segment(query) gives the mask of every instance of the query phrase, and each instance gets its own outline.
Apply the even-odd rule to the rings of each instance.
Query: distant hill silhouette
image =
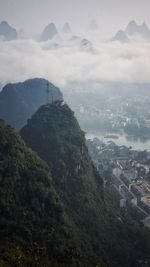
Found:
[[[123,30],[119,30],[113,38],[112,41],[129,42],[132,37],[136,37],[138,36],[144,39],[149,41],[150,39],[150,30],[145,22],[144,22],[140,25],[139,25],[134,21],[133,21],[129,22],[129,23],[124,31]]]
[[[2,40],[7,41],[15,40],[19,37],[18,36],[16,29],[15,29],[9,25],[7,21],[2,21],[0,24],[0,35],[2,39]]]
[[[69,24],[70,23],[66,22],[63,27],[62,30],[63,33],[67,34],[71,33],[71,29]]]
[[[47,100],[46,101],[47,94],[46,96],[47,83],[48,81],[44,79],[35,78],[35,79],[26,80],[25,82],[16,83],[12,84],[8,84],[4,87],[0,93],[0,118],[4,119],[5,121],[17,129],[19,129],[24,126],[26,122],[32,115],[41,105],[45,104]],[[53,85],[54,84],[49,83],[50,97],[54,100],[62,100],[63,96],[59,89]]]
[[[58,34],[58,32],[54,23],[51,23],[47,25],[43,31],[40,38],[40,41],[46,41],[51,40],[54,36]]]
[[[141,25],[138,25],[135,21],[131,21],[127,26],[125,31],[127,35],[128,34],[130,36],[136,35],[137,34],[146,39],[150,39],[150,30],[144,21]]]
[[[115,41],[119,41],[123,43],[125,43],[129,42],[129,39],[127,35],[124,31],[120,30],[116,33],[116,34],[112,40]]]

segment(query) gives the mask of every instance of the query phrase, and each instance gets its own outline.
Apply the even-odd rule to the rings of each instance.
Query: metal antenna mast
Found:
[[[47,87],[46,91],[47,95],[47,104],[50,104],[50,95],[49,82],[47,82],[46,87]]]
[[[53,95],[53,90],[52,88],[51,92],[52,104],[54,102]]]

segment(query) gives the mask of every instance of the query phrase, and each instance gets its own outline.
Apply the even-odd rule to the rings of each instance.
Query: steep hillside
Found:
[[[11,127],[6,125],[4,121],[0,120],[0,219],[0,267],[10,267],[49,266],[53,267],[58,266],[77,266],[80,259],[79,252],[80,245],[78,246],[79,242],[75,240],[72,228],[71,222],[66,214],[62,203],[54,188],[52,178],[46,163],[39,158],[36,154],[26,147],[22,139]]]
[[[46,91],[47,89],[47,83],[49,84],[50,96],[54,100],[59,100],[63,99],[62,94],[58,88],[44,79],[35,78],[35,79],[26,80],[25,82],[21,83],[8,84],[4,87],[0,93],[0,118],[4,119],[5,121],[17,129],[19,129],[25,125],[28,118],[30,118],[35,111],[42,105],[46,103],[47,99]]]
[[[103,183],[92,163],[89,157],[85,142],[84,134],[81,130],[73,114],[68,105],[54,104],[43,106],[36,112],[25,127],[21,130],[21,134],[28,146],[37,152],[48,164],[51,170],[54,180],[55,187],[62,201],[66,211],[69,216],[73,221],[77,230],[76,234],[78,235],[80,240],[83,245],[82,252],[88,264],[83,260],[80,266],[94,266],[99,263],[102,266],[126,267],[135,266],[144,266],[137,264],[139,260],[147,258],[148,252],[146,242],[146,238],[142,237],[142,233],[137,225],[135,225],[125,213],[121,215],[119,210],[115,209],[110,200],[105,197],[103,190]],[[140,241],[144,244],[141,249]]]

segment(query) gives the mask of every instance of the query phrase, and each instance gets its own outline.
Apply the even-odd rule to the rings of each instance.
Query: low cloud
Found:
[[[0,42],[0,83],[4,84],[10,82],[23,81],[23,80],[35,77],[43,77],[48,79],[52,82],[59,86],[63,86],[70,82],[77,81],[77,82],[92,81],[111,81],[134,82],[141,83],[146,82],[150,82],[150,43],[143,42],[123,44],[115,42],[95,43],[91,52],[78,45],[70,45],[54,48],[51,42],[41,43],[31,40],[17,40],[19,41],[4,42]]]

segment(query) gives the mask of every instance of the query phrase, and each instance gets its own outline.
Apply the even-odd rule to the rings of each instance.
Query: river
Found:
[[[112,141],[118,145],[123,145],[127,147],[132,147],[132,149],[137,150],[150,150],[150,139],[145,139],[141,140],[140,138],[130,137],[123,135],[117,135],[118,137],[118,139],[110,138],[104,138],[104,135],[102,133],[98,133],[98,132],[96,133],[86,133],[86,138],[89,139],[93,139],[95,137],[99,138],[101,140],[105,143],[109,142],[107,141]]]

